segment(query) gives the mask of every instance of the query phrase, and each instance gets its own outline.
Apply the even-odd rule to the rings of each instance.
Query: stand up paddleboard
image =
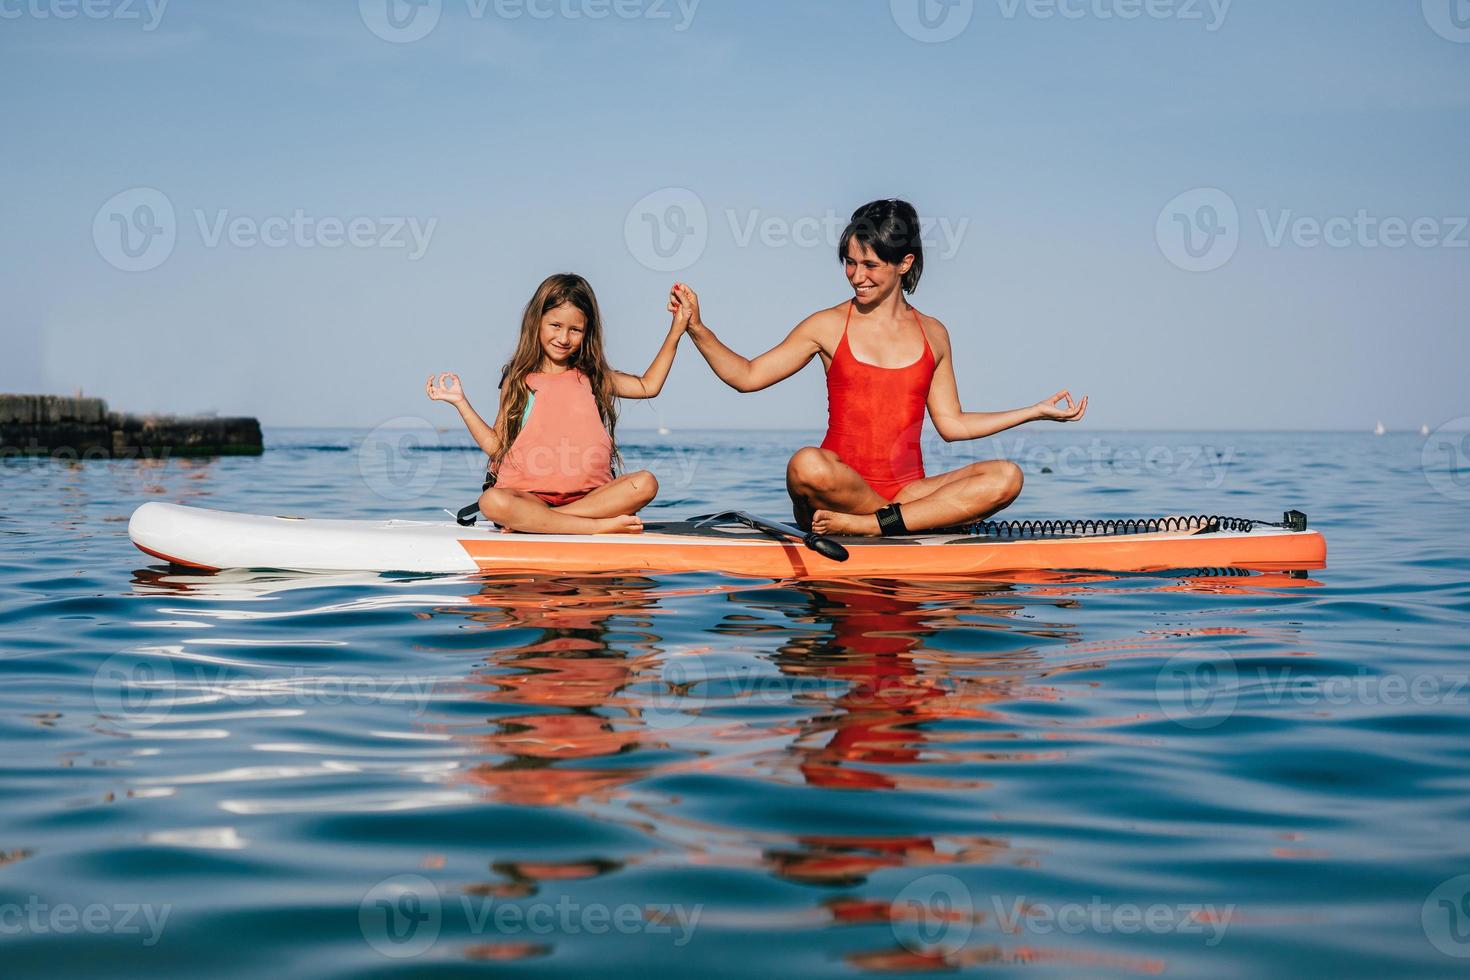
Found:
[[[1320,533],[1307,529],[1305,515],[1292,510],[1280,524],[1221,517],[1165,518],[1141,521],[985,522],[963,531],[884,538],[820,538],[737,512],[678,522],[647,522],[643,534],[557,535],[506,533],[492,527],[468,527],[452,522],[312,519],[231,513],[152,501],[136,509],[129,524],[129,537],[140,550],[172,565],[208,570],[247,568],[299,571],[348,571],[450,573],[539,570],[553,572],[714,572],[762,577],[913,577],[966,575],[1002,571],[1051,570],[1148,571],[1201,568],[1295,571],[1325,567],[1326,544]]]

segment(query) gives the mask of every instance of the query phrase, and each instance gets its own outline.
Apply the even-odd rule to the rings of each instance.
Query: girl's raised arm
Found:
[[[611,372],[611,385],[613,394],[620,398],[635,399],[652,399],[660,393],[673,363],[679,342],[689,325],[690,311],[686,308],[677,307],[671,299],[669,309],[674,315],[669,332],[656,356],[646,372],[637,376],[617,371]]]
[[[1046,420],[1069,422],[1081,420],[1087,409],[1087,396],[1076,402],[1065,390],[1032,406],[999,412],[966,412],[962,410],[954,373],[948,333],[938,321],[933,321],[938,327],[936,348],[938,360],[927,403],[928,411],[938,433],[946,442],[964,441],[983,438],[1031,421]]]
[[[697,347],[716,374],[728,385],[740,392],[751,392],[766,388],[797,373],[821,350],[816,335],[814,322],[819,314],[815,314],[802,322],[777,346],[753,359],[748,359],[731,350],[702,322],[697,295],[686,285],[675,286],[674,299],[690,312],[689,332]]]
[[[447,402],[456,408],[475,442],[488,456],[494,456],[501,445],[505,408],[504,390],[502,388],[495,426],[488,425],[471,405],[463,391],[459,377],[452,373],[444,373],[437,376],[429,376],[425,392],[432,400]]]

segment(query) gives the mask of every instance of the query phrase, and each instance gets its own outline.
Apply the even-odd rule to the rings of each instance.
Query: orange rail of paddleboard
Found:
[[[763,577],[903,577],[1053,569],[1085,569],[1105,571],[1146,571],[1195,568],[1235,568],[1265,571],[1309,570],[1325,567],[1326,542],[1317,531],[1249,534],[1141,535],[1068,539],[853,545],[848,562],[833,562],[794,542],[758,541],[701,542],[670,535],[608,535],[596,540],[560,541],[544,536],[505,534],[494,538],[462,539],[459,543],[481,570],[716,572]]]

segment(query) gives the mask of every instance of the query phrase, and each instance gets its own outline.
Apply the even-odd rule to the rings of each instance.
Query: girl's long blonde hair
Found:
[[[504,369],[501,385],[505,392],[506,408],[498,452],[491,459],[491,470],[497,469],[521,431],[523,418],[531,393],[525,377],[539,370],[544,355],[539,338],[542,318],[549,311],[564,304],[571,304],[583,313],[586,323],[582,344],[571,366],[587,378],[596,401],[600,417],[614,443],[612,457],[615,470],[621,462],[616,446],[617,405],[611,389],[611,369],[606,361],[600,312],[595,295],[589,283],[580,275],[564,273],[552,275],[542,282],[525,308],[516,350]]]

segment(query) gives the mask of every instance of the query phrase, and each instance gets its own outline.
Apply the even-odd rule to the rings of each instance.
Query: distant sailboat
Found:
[[[1421,424],[1420,431],[1420,436],[1428,436],[1430,433],[1430,429],[1427,424]]]
[[[1375,426],[1374,435],[1381,436],[1385,435],[1387,430],[1382,422],[1378,421]]]

